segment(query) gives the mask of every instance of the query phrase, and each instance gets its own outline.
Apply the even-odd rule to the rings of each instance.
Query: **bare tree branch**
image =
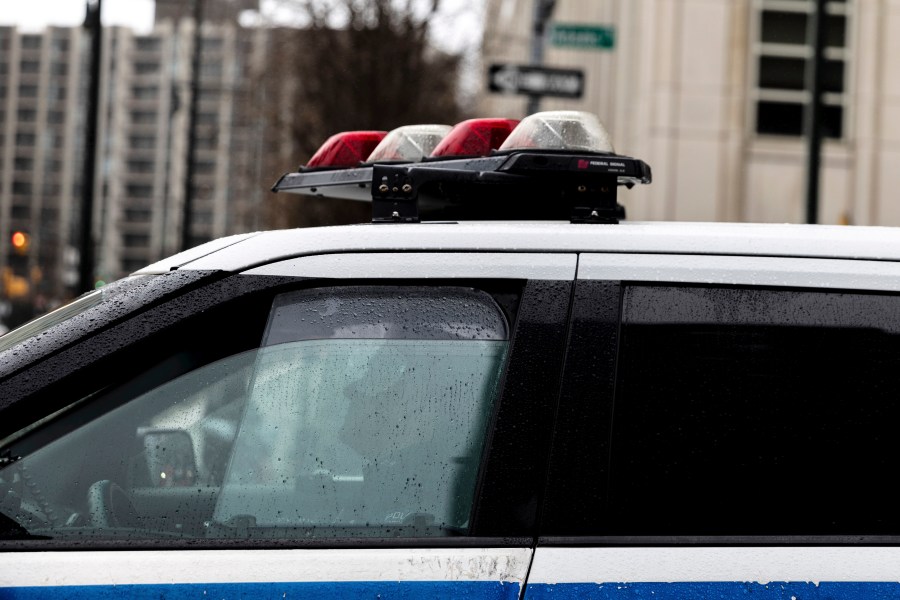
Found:
[[[426,4],[412,0],[292,0],[289,5],[310,24],[302,29],[275,29],[271,31],[271,58],[265,71],[259,74],[258,85],[264,87],[271,106],[261,107],[268,130],[264,163],[273,167],[271,183],[282,173],[306,162],[322,142],[335,132],[364,129],[389,130],[402,125],[420,123],[456,123],[464,117],[456,98],[460,57],[440,52],[430,45],[427,33],[439,7],[439,0],[427,0]],[[367,204],[303,198],[292,194],[274,194],[270,226],[281,227],[350,222],[368,219],[370,208]]]

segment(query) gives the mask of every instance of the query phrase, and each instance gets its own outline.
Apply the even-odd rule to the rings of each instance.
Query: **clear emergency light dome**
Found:
[[[434,149],[452,128],[448,125],[429,124],[405,126],[392,130],[378,145],[369,156],[365,162],[400,161],[417,162],[430,155]]]
[[[580,151],[610,153],[615,152],[608,133],[595,114],[578,111],[547,111],[535,113],[523,119],[500,147],[500,151],[531,149]]]

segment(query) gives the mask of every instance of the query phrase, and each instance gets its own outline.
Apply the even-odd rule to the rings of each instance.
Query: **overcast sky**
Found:
[[[64,26],[77,26],[84,22],[86,0],[0,0],[0,25],[14,25],[24,31],[39,31],[49,25]],[[444,49],[454,51],[471,50],[480,40],[483,0],[445,0],[442,4],[442,17],[435,22],[434,38]],[[147,33],[152,29],[155,0],[103,0],[102,22],[105,26],[116,25],[128,26],[140,33]],[[277,0],[261,0],[262,14],[272,18],[277,18]]]
[[[68,26],[80,25],[84,20],[87,4],[82,0],[0,0],[0,25],[14,25],[23,30],[38,31],[49,25]],[[154,0],[103,0],[103,11],[102,18],[104,25],[125,25],[146,33],[152,28],[154,9]]]

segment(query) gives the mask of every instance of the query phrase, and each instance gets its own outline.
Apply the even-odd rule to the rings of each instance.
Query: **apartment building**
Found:
[[[583,69],[586,89],[582,99],[542,99],[541,109],[566,108],[597,112],[610,130],[618,152],[638,156],[653,166],[654,184],[628,192],[626,202],[630,219],[722,220],[804,222],[806,147],[803,137],[803,110],[809,101],[804,79],[805,65],[812,52],[806,33],[812,0],[556,0],[548,33],[544,65]],[[894,0],[831,0],[827,1],[824,133],[819,222],[900,225],[900,205],[894,193],[900,184],[900,66],[900,4]],[[483,49],[484,64],[528,63],[534,0],[488,0]],[[486,115],[521,116],[525,111],[525,97],[483,93],[479,111]],[[556,25],[604,30],[606,43],[575,47],[571,36],[555,35]]]
[[[100,126],[104,163],[98,174],[98,189],[104,185],[99,221],[102,242],[99,254],[99,271],[116,277],[180,250],[187,163],[189,119],[191,95],[190,67],[193,39],[193,21],[185,19],[160,21],[150,35],[137,36],[127,29],[114,29],[106,41],[108,50],[104,73],[108,74],[101,103],[106,109]],[[192,181],[191,246],[222,236],[255,228],[259,222],[256,208],[264,192],[259,183],[255,133],[259,125],[253,97],[251,66],[265,42],[259,31],[244,30],[230,23],[221,25],[205,24],[203,31],[194,163]]]
[[[126,28],[108,28],[104,31],[95,194],[96,278],[107,282],[181,249],[191,94],[191,60],[195,30],[192,19],[159,19],[151,33],[141,36]],[[81,28],[52,28],[40,33],[25,33],[11,27],[0,28],[0,230],[6,243],[0,244],[0,270],[27,280],[30,301],[60,301],[74,292],[80,231],[79,222],[89,37]],[[203,24],[194,171],[191,188],[193,198],[191,245],[224,235],[256,229],[259,225],[258,206],[267,190],[259,184],[259,115],[251,71],[265,53],[266,31],[241,29],[233,19]],[[8,241],[15,231],[27,233],[28,248],[18,253]]]
[[[62,294],[66,285],[73,283],[66,267],[72,264],[73,238],[76,225],[73,218],[80,193],[79,187],[83,132],[84,40],[82,30],[73,28],[51,28],[41,34],[21,34],[11,27],[0,27],[0,229],[5,243],[0,244],[0,267],[8,280],[7,267],[16,262],[19,275],[29,280],[40,291],[55,296]],[[17,257],[9,239],[14,231],[24,232],[28,237],[28,249]]]

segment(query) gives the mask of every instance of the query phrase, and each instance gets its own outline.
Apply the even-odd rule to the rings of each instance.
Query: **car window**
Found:
[[[28,534],[51,537],[135,537],[268,538],[336,536],[430,536],[466,533],[484,441],[509,343],[507,317],[488,293],[469,288],[386,286],[315,289],[282,294],[275,299],[261,347],[214,361],[120,402],[133,386],[126,385],[80,401],[49,424],[12,438],[2,450],[7,462],[0,470],[0,483],[7,491],[2,513]],[[175,371],[177,354],[150,369],[156,372]],[[79,421],[60,436],[47,434],[57,423]]]
[[[900,531],[891,476],[900,466],[900,444],[895,432],[900,415],[900,303],[897,296],[805,290],[636,285],[625,288],[611,442],[609,506],[603,513],[604,533],[624,535],[793,535],[896,534]]]

